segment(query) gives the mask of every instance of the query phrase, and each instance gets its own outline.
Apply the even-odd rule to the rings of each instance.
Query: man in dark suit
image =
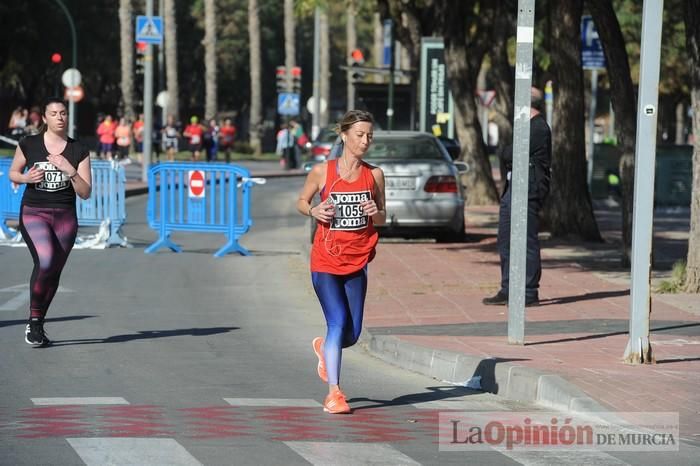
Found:
[[[538,238],[539,222],[539,214],[549,190],[551,158],[551,131],[543,114],[543,96],[541,91],[533,87],[531,91],[530,135],[529,156],[528,195],[526,265],[526,291],[525,302],[526,306],[535,306],[539,304],[538,290],[541,273],[540,247]],[[513,154],[513,146],[505,146],[500,156],[507,171],[506,182],[500,205],[497,243],[500,257],[501,275],[501,287],[497,294],[483,299],[483,303],[489,305],[503,305],[508,303],[511,208],[511,188],[510,184]]]

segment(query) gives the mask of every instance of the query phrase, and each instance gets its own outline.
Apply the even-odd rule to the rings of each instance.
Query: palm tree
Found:
[[[321,102],[326,101],[326,108],[320,112],[319,124],[322,127],[328,126],[329,122],[330,94],[330,54],[329,33],[328,14],[326,8],[322,8],[320,16],[319,38],[320,42],[320,55],[319,66],[320,72],[319,87],[319,91]]]
[[[167,108],[167,113],[173,116],[177,122],[179,116],[179,86],[178,79],[177,40],[177,30],[176,17],[175,0],[164,0],[164,32],[166,63],[166,83],[168,95]]]
[[[262,66],[261,57],[261,37],[258,2],[257,0],[248,0],[248,21],[250,48],[250,71],[251,93],[249,133],[250,137],[250,144],[256,154],[261,154],[261,134],[262,104],[261,71]]]
[[[357,35],[355,21],[355,17],[357,13],[357,8],[355,0],[348,0],[347,3],[346,38],[346,59],[349,66],[351,62],[350,56],[357,45]],[[354,84],[352,81],[352,70],[348,69],[346,74],[347,80],[347,110],[353,109],[355,106],[355,89]]]
[[[700,293],[700,19],[697,13],[700,9],[700,0],[685,0],[686,48],[690,59],[691,79],[691,103],[693,110],[693,121],[692,126],[694,137],[693,164],[693,184],[691,206],[690,233],[688,247],[685,291],[691,293]]]
[[[120,0],[119,7],[120,37],[121,79],[121,85],[122,99],[124,107],[124,116],[132,120],[134,116],[134,68],[133,64],[134,56],[134,33],[133,10],[131,0]]]
[[[295,31],[294,0],[284,0],[284,28],[285,48],[286,88],[287,92],[291,92],[293,87],[291,70],[296,65],[295,56]]]
[[[205,118],[215,118],[217,113],[217,65],[216,44],[217,40],[216,23],[216,7],[215,0],[204,0],[205,28],[205,34],[203,42],[205,49]]]

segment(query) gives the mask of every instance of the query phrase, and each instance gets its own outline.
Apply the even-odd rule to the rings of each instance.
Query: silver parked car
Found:
[[[369,151],[365,156],[366,162],[381,167],[385,175],[387,223],[378,229],[388,233],[429,235],[440,241],[460,241],[464,239],[465,221],[464,214],[465,194],[460,181],[458,165],[453,161],[443,144],[432,134],[414,131],[375,131],[373,141]],[[466,164],[460,164],[460,168],[467,170]]]

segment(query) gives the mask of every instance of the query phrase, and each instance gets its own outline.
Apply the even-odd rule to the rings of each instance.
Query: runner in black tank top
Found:
[[[61,99],[50,99],[44,107],[43,118],[46,129],[37,135],[24,138],[16,149],[9,176],[12,182],[27,185],[22,201],[20,216],[20,230],[32,256],[34,265],[30,281],[30,298],[29,321],[25,330],[25,341],[35,347],[42,347],[50,344],[43,327],[45,316],[58,288],[60,276],[74,243],[78,227],[75,207],[76,194],[85,199],[91,195],[91,175],[89,153],[79,142],[67,137],[67,108]]]

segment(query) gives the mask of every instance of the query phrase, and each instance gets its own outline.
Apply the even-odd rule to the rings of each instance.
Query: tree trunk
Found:
[[[261,142],[262,120],[262,97],[261,70],[262,66],[261,57],[261,37],[258,2],[257,0],[248,0],[248,21],[250,48],[249,52],[250,56],[250,72],[251,94],[250,112],[249,133],[249,142],[255,153],[259,155],[262,151]]]
[[[510,65],[508,57],[508,40],[512,36],[516,26],[516,15],[504,12],[497,16],[489,55],[491,62],[490,76],[496,92],[496,96],[492,106],[494,123],[498,126],[498,150],[502,149],[506,145],[512,144],[513,136],[513,125],[514,71]],[[505,170],[501,169],[501,180],[505,177]]]
[[[179,121],[179,91],[178,70],[177,47],[177,29],[175,0],[164,0],[164,34],[165,48],[166,70],[166,82],[168,97],[166,110],[168,114],[173,116],[175,121]]]
[[[134,30],[134,25],[133,10],[131,0],[120,0],[119,7],[120,37],[121,79],[121,87],[124,115],[129,121],[133,121],[135,115],[134,108]]]
[[[320,52],[319,69],[320,71],[319,92],[321,100],[326,102],[326,108],[321,110],[319,123],[322,128],[329,125],[330,99],[330,48],[329,25],[328,13],[326,8],[321,8],[319,37],[320,41]]]
[[[465,2],[455,4],[447,0],[438,3],[436,15],[439,19],[437,24],[445,40],[445,60],[450,88],[456,112],[460,115],[455,120],[455,125],[462,150],[460,158],[469,164],[470,170],[462,177],[467,187],[467,205],[485,205],[497,203],[499,196],[492,176],[490,163],[482,137],[477,106],[474,96],[476,82],[491,33],[490,27],[495,18],[495,5],[490,3],[482,4],[478,15],[474,13],[474,6]],[[470,27],[465,27],[465,17],[475,23]]]
[[[372,57],[373,66],[378,68],[383,67],[383,26],[380,14],[378,13],[374,13],[372,22],[373,26],[373,40]],[[376,83],[383,83],[383,77],[379,74],[373,74],[373,81]]]
[[[209,119],[215,118],[218,112],[217,97],[217,56],[216,49],[217,39],[216,16],[216,4],[215,0],[204,0],[205,26],[205,35],[203,41],[205,52],[205,118]]]
[[[675,132],[675,136],[674,143],[677,145],[681,145],[685,144],[684,135],[684,131],[685,127],[684,123],[685,119],[685,107],[683,101],[677,103],[676,108],[675,117],[676,115]]]
[[[631,253],[635,142],[636,138],[636,98],[632,81],[625,41],[616,15],[611,0],[588,0],[587,4],[593,17],[598,33],[603,45],[606,58],[608,78],[610,82],[610,93],[615,116],[615,128],[621,155],[619,167],[622,191],[622,262],[624,266],[629,266]]]
[[[294,0],[284,0],[284,32],[285,46],[286,88],[287,92],[293,92],[293,87],[292,68],[296,65],[295,54],[295,27],[294,4]]]
[[[356,4],[356,0],[347,0],[346,19],[346,61],[347,65],[351,65],[351,56],[352,52],[357,46],[357,37],[355,21],[355,17],[357,13]],[[355,108],[355,87],[352,78],[352,70],[348,69],[346,73],[346,109],[350,110]]]
[[[575,237],[590,241],[602,241],[594,215],[586,178],[587,168],[585,153],[583,76],[580,59],[581,52],[580,23],[583,6],[583,0],[561,0],[551,4],[553,18],[559,18],[552,26],[553,43],[551,51],[557,88],[553,123],[556,129],[552,136],[552,177],[550,194],[545,204],[545,217],[553,237]]]
[[[685,0],[686,48],[690,60],[691,80],[691,103],[693,111],[692,129],[694,138],[692,188],[690,228],[686,269],[685,291],[691,293],[700,293],[700,17],[698,13],[700,9],[700,0]]]

